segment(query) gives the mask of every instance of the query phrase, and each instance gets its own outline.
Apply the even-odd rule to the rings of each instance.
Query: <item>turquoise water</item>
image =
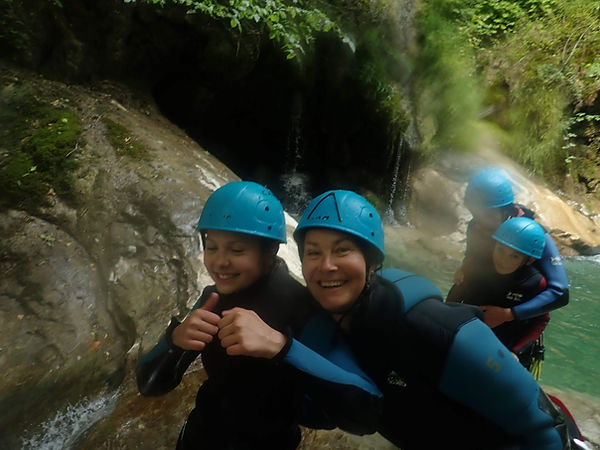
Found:
[[[546,352],[539,383],[561,389],[569,388],[573,390],[600,398],[600,384],[598,380],[600,373],[600,275],[600,257],[566,258],[564,262],[570,285],[570,301],[568,305],[551,313],[551,321],[545,331]],[[426,276],[432,281],[446,294],[451,286],[454,272],[460,261],[453,259],[443,259],[419,250],[407,243],[405,231],[386,227],[386,266],[392,266]]]
[[[556,387],[568,387],[600,398],[600,385],[597,380],[600,373],[600,276],[600,257],[592,258],[570,258],[565,260],[565,266],[570,283],[570,301],[567,306],[551,313],[551,321],[545,333],[546,358],[542,368],[541,382]]]

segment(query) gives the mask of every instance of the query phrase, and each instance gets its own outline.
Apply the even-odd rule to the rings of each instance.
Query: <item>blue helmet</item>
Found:
[[[381,219],[377,211],[366,199],[354,192],[343,190],[333,190],[324,193],[313,199],[304,212],[293,235],[296,242],[300,245],[304,233],[307,229],[315,227],[332,229],[348,233],[361,239],[374,249],[379,263],[383,261],[385,255],[384,246],[384,233]]]
[[[205,204],[196,229],[202,231],[210,229],[236,232],[260,236],[272,239],[282,243],[286,243],[286,233],[284,213],[280,202],[269,189],[253,182],[241,181],[227,183],[215,191],[208,199]]]
[[[541,225],[529,218],[523,217],[515,217],[507,220],[501,224],[492,237],[497,241],[510,247],[520,252],[537,259],[541,258],[545,245],[545,232]]]
[[[508,178],[504,174],[502,169],[494,168],[485,168],[476,173],[471,179],[468,184],[465,193],[465,205],[469,208],[475,207],[482,208],[497,208],[514,203],[514,196],[511,184]]]

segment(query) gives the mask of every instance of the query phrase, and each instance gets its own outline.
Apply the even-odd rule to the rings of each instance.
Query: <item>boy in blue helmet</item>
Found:
[[[545,231],[536,221],[525,217],[510,218],[501,224],[492,236],[496,242],[492,252],[492,260],[487,264],[478,265],[463,283],[461,289],[452,290],[447,298],[448,302],[458,302],[480,306],[484,313],[494,311],[493,316],[500,318],[496,326],[490,325],[499,340],[518,356],[522,364],[529,370],[532,361],[534,344],[545,328],[550,318],[548,313],[526,319],[517,319],[513,311],[514,308],[529,301],[546,288],[546,279],[533,263],[541,258],[545,245]]]
[[[312,309],[312,304],[303,287],[289,275],[284,263],[276,256],[279,244],[286,241],[285,220],[281,204],[267,188],[251,182],[232,182],[218,189],[207,200],[197,226],[204,245],[204,263],[215,284],[207,287],[183,322],[174,318],[156,347],[141,358],[135,369],[140,393],[149,396],[161,395],[177,387],[190,363],[200,354],[209,379],[200,386],[195,405],[181,431],[176,449],[295,449],[301,439],[298,420],[301,395],[295,374],[290,368],[263,358],[261,353],[250,353],[255,359],[236,355],[252,346],[252,334],[239,335],[236,324],[260,318],[278,331],[295,330]]]
[[[514,195],[510,181],[502,169],[487,167],[477,172],[468,183],[465,193],[465,204],[473,216],[467,228],[467,243],[464,261],[455,274],[453,290],[461,290],[463,281],[469,278],[474,270],[481,265],[490,265],[495,241],[491,236],[501,223],[513,217],[526,217],[533,218],[533,212],[514,202]],[[555,244],[550,235],[546,231],[544,249],[541,257],[534,262],[534,266],[543,274],[546,280],[546,287],[529,301],[516,306],[511,310],[517,320],[523,320],[539,316],[566,305],[569,299],[568,279],[562,263],[562,259]],[[502,323],[507,317],[498,310],[493,309],[485,312],[484,319],[489,326],[494,327]],[[459,297],[463,295],[459,293],[453,293]]]

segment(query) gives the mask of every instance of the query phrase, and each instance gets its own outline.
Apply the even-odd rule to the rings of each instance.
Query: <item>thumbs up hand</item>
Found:
[[[220,320],[220,316],[212,311],[218,302],[220,296],[216,293],[211,293],[203,306],[191,312],[184,321],[173,330],[171,337],[173,343],[180,348],[187,350],[195,350],[199,351],[203,350],[208,343],[212,341],[213,337],[219,330],[217,325]]]

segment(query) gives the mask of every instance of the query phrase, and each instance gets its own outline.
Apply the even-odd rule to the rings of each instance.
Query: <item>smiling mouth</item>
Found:
[[[319,281],[319,286],[323,288],[334,288],[342,286],[344,283],[345,285],[345,281],[341,281],[337,280],[339,281]]]
[[[237,276],[239,274],[216,274],[216,278],[220,280],[229,280]]]

